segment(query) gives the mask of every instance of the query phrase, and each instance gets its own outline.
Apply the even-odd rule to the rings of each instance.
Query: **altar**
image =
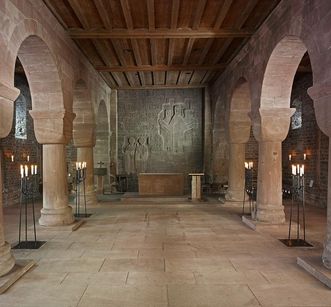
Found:
[[[180,196],[184,195],[184,174],[180,173],[140,173],[138,176],[139,195],[160,196]]]

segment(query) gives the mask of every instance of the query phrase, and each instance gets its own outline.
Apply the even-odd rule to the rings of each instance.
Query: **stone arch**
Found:
[[[103,167],[107,167],[108,169],[109,163],[109,118],[107,109],[105,101],[101,100],[98,106],[96,125],[96,144],[94,149],[95,163],[94,163],[96,168],[100,165],[96,164],[101,161],[104,163]]]
[[[24,68],[30,88],[32,103],[32,110],[30,112],[34,120],[35,131],[36,137],[39,143],[46,144],[50,142],[55,143],[63,143],[70,139],[72,134],[72,122],[73,116],[71,110],[67,111],[65,105],[69,106],[71,98],[70,95],[64,93],[61,75],[60,66],[54,54],[54,47],[51,42],[50,36],[44,28],[35,20],[29,19],[25,19],[17,25],[13,31],[5,50],[3,54],[0,58],[0,62],[6,64],[0,71],[0,79],[3,84],[14,90],[14,76],[16,57],[18,57]]]
[[[249,117],[249,113],[251,110],[251,95],[248,81],[242,76],[235,84],[230,101],[229,112],[230,110],[228,127],[229,149],[229,181],[228,179],[229,186],[227,196],[227,200],[242,201],[244,196],[245,174],[244,161],[245,163],[245,146],[249,139],[251,126],[251,121]]]
[[[73,92],[73,111],[75,114],[75,118],[73,122],[73,142],[76,147],[93,147],[95,144],[95,124],[93,108],[90,92],[88,87],[85,81],[80,78],[75,84]]]
[[[303,55],[307,52],[307,48],[301,39],[296,36],[286,36],[280,40],[273,50],[268,61],[264,74],[262,83],[260,107],[263,108],[287,108],[290,106],[290,102],[293,80]]]

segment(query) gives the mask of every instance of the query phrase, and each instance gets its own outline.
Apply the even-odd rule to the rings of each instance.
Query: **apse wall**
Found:
[[[130,185],[129,190],[137,191],[137,174],[146,172],[151,173],[182,173],[199,172],[203,169],[203,94],[202,89],[161,89],[159,90],[123,90],[118,92],[118,173],[130,175]]]

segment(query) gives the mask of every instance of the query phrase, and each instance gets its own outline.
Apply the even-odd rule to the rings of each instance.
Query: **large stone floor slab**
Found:
[[[0,298],[0,306],[46,307],[89,306],[150,307],[215,306],[331,306],[331,291],[316,279],[300,268],[296,263],[297,257],[320,257],[325,228],[325,211],[318,209],[308,209],[307,228],[307,239],[314,244],[315,248],[311,249],[288,248],[280,242],[278,230],[254,232],[243,224],[239,215],[241,208],[221,205],[217,203],[194,204],[172,203],[125,204],[120,201],[113,201],[88,209],[93,215],[77,231],[65,230],[61,231],[39,226],[39,238],[48,241],[40,250],[13,250],[16,259],[33,259],[37,264],[4,294]],[[17,240],[17,208],[5,208],[6,238],[11,244]]]

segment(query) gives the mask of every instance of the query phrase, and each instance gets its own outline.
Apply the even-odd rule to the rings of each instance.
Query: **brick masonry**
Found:
[[[15,124],[16,120],[14,116],[12,128],[10,134],[5,138],[1,139],[1,149],[2,153],[1,157],[2,161],[3,187],[3,200],[5,206],[16,204],[20,202],[20,164],[28,164],[27,157],[29,154],[30,163],[38,164],[39,173],[41,171],[42,151],[41,145],[37,142],[35,137],[33,121],[28,111],[32,109],[30,92],[27,80],[24,74],[15,74],[15,85],[21,92],[17,100],[26,102],[25,110],[19,115],[26,118],[26,128],[27,138],[25,139],[15,138]],[[11,161],[11,155],[14,155],[14,162]],[[14,114],[16,114],[16,104]]]
[[[137,190],[136,178],[136,174],[140,172],[146,172],[169,173],[174,172],[187,174],[191,172],[198,172],[202,171],[203,165],[203,122],[202,118],[203,114],[203,94],[201,89],[176,89],[172,90],[142,90],[118,91],[118,167],[119,173],[132,173],[132,183],[129,190]],[[136,142],[140,136],[147,139],[145,146],[141,146]],[[128,146],[128,138],[132,137],[131,146]],[[137,162],[137,154],[140,150],[140,157]],[[131,157],[132,161],[130,163],[130,152],[132,153]]]
[[[307,93],[307,89],[312,86],[312,74],[298,74],[295,79],[292,91],[291,102],[291,107],[295,107],[293,104],[294,101],[302,101],[302,127],[297,129],[290,129],[287,137],[282,144],[283,166],[283,186],[288,186],[291,182],[291,164],[304,163],[305,167],[305,195],[307,204],[320,207],[326,207],[327,203],[328,154],[328,138],[319,128],[316,122],[314,107],[313,102]],[[307,153],[307,157],[306,161],[303,160],[303,153]],[[314,185],[309,188],[309,184],[312,179]],[[291,161],[289,161],[289,154],[293,155]]]

